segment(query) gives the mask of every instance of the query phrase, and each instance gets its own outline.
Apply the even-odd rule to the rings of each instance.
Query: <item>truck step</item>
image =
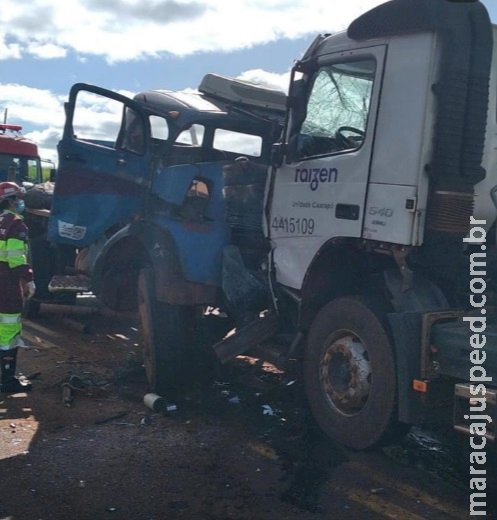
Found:
[[[80,274],[76,275],[54,275],[49,283],[48,288],[49,292],[53,293],[58,292],[90,292],[90,278],[85,275]]]
[[[233,334],[225,338],[213,346],[213,348],[219,360],[224,363],[249,350],[264,341],[272,337],[278,330],[279,326],[278,317],[272,312],[264,317],[260,317],[238,330]]]
[[[478,394],[477,397],[470,392],[471,383],[460,383],[455,385],[454,398],[454,429],[458,432],[472,437],[470,427],[472,423],[486,423],[486,432],[485,436],[490,442],[495,442],[497,438],[497,390],[492,388],[487,387],[485,395]],[[476,412],[469,407],[478,407],[483,409]],[[473,419],[465,419],[465,416],[473,416]],[[491,418],[491,422],[484,418],[487,416]],[[478,401],[471,401],[478,398]],[[484,401],[484,408],[482,405]],[[483,396],[485,401],[482,400]]]

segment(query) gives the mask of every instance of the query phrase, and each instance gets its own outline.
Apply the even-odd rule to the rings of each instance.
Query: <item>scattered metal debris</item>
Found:
[[[263,413],[263,415],[267,415],[274,416],[276,415],[274,410],[273,409],[270,405],[264,404],[266,405],[262,405]]]

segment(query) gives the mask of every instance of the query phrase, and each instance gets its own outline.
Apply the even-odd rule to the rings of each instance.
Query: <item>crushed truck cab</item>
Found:
[[[136,281],[139,269],[158,255],[157,245],[166,246],[178,269],[174,279],[175,287],[182,281],[185,287],[194,288],[191,303],[201,303],[221,285],[220,266],[223,247],[228,243],[230,226],[225,217],[227,200],[224,194],[226,172],[231,168],[247,169],[261,175],[258,184],[264,183],[272,144],[278,138],[284,116],[286,98],[285,93],[214,75],[206,75],[196,93],[161,91],[142,92],[131,99],[95,86],[77,84],[72,87],[66,109],[67,116],[63,137],[58,146],[59,166],[49,226],[49,241],[74,249],[76,278],[58,277],[50,283],[53,290],[92,288],[109,307],[128,311],[136,306]],[[85,119],[85,106],[90,102],[99,103],[113,120],[108,126],[114,140],[96,135]],[[261,229],[262,202],[258,201],[260,210],[256,218],[257,227]],[[164,277],[169,268],[157,269]],[[179,299],[187,300],[178,288]],[[159,286],[159,294],[167,292]]]

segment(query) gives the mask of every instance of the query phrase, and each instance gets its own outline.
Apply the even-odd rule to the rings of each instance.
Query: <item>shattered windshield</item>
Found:
[[[307,105],[307,114],[302,127],[302,132],[313,135],[330,136],[334,135],[339,128],[344,126],[353,127],[363,132],[366,128],[372,91],[375,65],[375,60],[368,60],[324,66],[320,69],[315,77],[312,90]]]

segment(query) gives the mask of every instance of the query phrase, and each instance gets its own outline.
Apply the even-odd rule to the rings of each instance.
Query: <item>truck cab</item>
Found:
[[[193,302],[202,301],[217,290],[221,282],[219,267],[222,250],[230,235],[230,224],[225,221],[226,199],[223,193],[230,168],[246,169],[259,178],[259,185],[265,183],[272,143],[279,137],[284,116],[286,95],[282,92],[211,74],[204,78],[197,92],[176,92],[160,90],[139,93],[132,99],[96,86],[76,83],[71,90],[66,108],[67,117],[63,137],[58,146],[59,165],[49,225],[48,239],[62,248],[72,250],[76,256],[73,268],[79,279],[55,278],[51,283],[52,291],[63,290],[72,282],[74,291],[90,287],[110,307],[119,311],[136,308],[136,282],[139,266],[149,258],[157,244],[167,243],[181,269],[181,280],[197,295]],[[104,137],[85,119],[87,103],[98,104],[109,121]],[[257,218],[257,227],[261,228],[261,219]]]
[[[0,125],[0,181],[10,181],[30,187],[34,184],[42,182],[42,164],[39,156],[38,149],[35,143],[22,136],[22,126],[18,125],[4,123]]]
[[[485,409],[491,418],[485,438],[495,442],[497,351],[495,246],[497,133],[496,107],[497,35],[481,2],[418,1],[392,0],[360,16],[341,34],[319,36],[293,68],[288,101],[289,107],[283,139],[276,144],[266,210],[265,231],[271,243],[272,285],[277,313],[288,312],[300,334],[299,347],[304,366],[304,383],[314,417],[331,438],[355,449],[367,448],[388,437],[399,425],[429,423],[441,402],[453,402],[448,416],[457,431],[470,435],[469,412]],[[473,391],[474,329],[467,324],[473,321],[486,324],[485,374],[489,377],[486,397]],[[482,260],[482,269],[476,269],[476,260]],[[482,299],[473,290],[486,293]]]

